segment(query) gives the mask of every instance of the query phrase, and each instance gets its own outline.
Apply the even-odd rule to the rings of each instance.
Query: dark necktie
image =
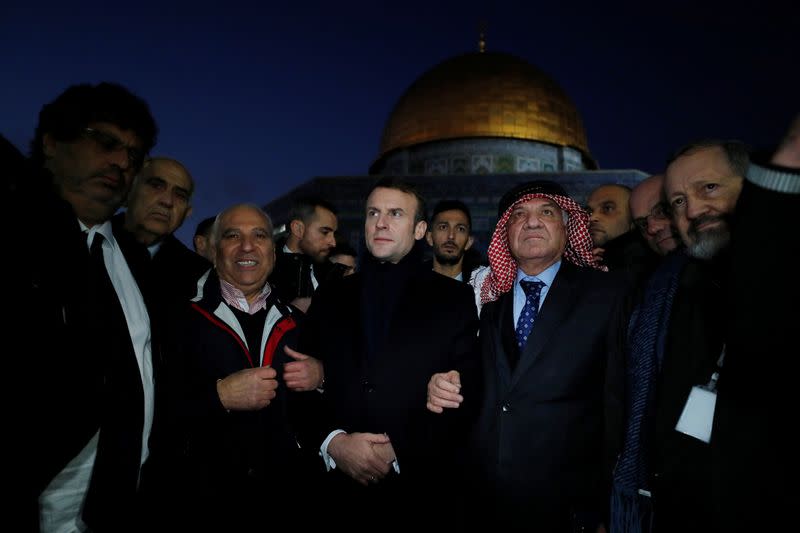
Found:
[[[90,255],[92,266],[93,287],[98,291],[100,301],[112,301],[111,298],[116,299],[116,293],[105,263],[103,251],[103,243],[105,239],[101,233],[97,232],[94,236],[90,248]]]
[[[521,280],[520,284],[526,296],[526,300],[518,320],[515,332],[518,346],[521,353],[524,348],[530,334],[538,312],[541,290],[545,284],[540,281]]]
[[[102,267],[105,271],[105,264],[103,254],[103,249],[102,245],[105,239],[101,233],[97,232],[94,236],[93,240],[90,247],[90,254],[95,265],[98,269],[102,264]]]
[[[141,378],[135,355],[130,344],[130,336],[122,307],[105,264],[103,253],[104,235],[95,233],[90,249],[92,268],[92,278],[89,282],[97,312],[94,323],[97,335],[90,340],[102,356],[99,362],[102,366],[103,384],[98,401],[101,405],[99,424],[100,433],[95,461],[84,507],[83,518],[93,529],[100,530],[105,528],[120,529],[122,513],[130,513],[135,500],[139,471],[143,419]]]

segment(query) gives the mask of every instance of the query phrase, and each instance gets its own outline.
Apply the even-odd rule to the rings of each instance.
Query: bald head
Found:
[[[160,241],[177,230],[191,212],[191,197],[195,186],[191,175],[184,165],[172,158],[158,157],[147,160],[133,182],[127,201],[127,210],[125,216],[125,228],[133,233],[138,241],[147,246]]]
[[[248,302],[252,303],[262,290],[275,264],[275,252],[272,234],[273,228],[270,218],[262,209],[252,204],[237,204],[226,209],[217,216],[212,229],[213,263],[220,279],[229,283],[243,292]]]
[[[642,236],[653,251],[662,256],[673,250],[678,246],[679,238],[668,217],[663,189],[664,175],[653,175],[640,182],[631,192],[629,204],[634,223]]]
[[[606,184],[598,187],[592,191],[587,201],[587,210],[590,215],[590,233],[595,246],[602,247],[609,241],[616,238],[629,231],[632,226],[632,217],[628,206],[630,193],[630,188],[617,184]]]

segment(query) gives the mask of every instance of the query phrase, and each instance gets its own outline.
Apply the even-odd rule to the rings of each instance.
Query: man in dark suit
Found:
[[[322,421],[318,434],[322,457],[328,468],[329,491],[324,498],[336,519],[366,527],[379,521],[390,521],[392,525],[419,523],[407,510],[426,512],[428,504],[434,506],[439,502],[421,497],[439,479],[453,474],[454,457],[468,430],[461,412],[443,418],[433,416],[424,407],[426,384],[432,374],[454,368],[461,370],[465,380],[474,377],[477,364],[476,340],[477,320],[473,295],[468,286],[434,272],[423,261],[419,243],[426,230],[424,201],[414,187],[397,179],[385,178],[377,182],[366,200],[365,219],[366,246],[370,254],[357,274],[322,285],[316,293],[301,332],[300,350],[322,360],[325,368]]]
[[[162,316],[168,315],[171,305],[177,302],[183,304],[196,294],[198,279],[212,266],[209,262],[186,247],[174,235],[192,211],[191,200],[194,190],[194,182],[187,168],[176,160],[163,157],[147,159],[133,182],[127,201],[127,210],[113,218],[118,237],[121,229],[138,243],[139,253],[145,255],[140,265],[140,283],[153,301],[150,312]]]
[[[623,279],[600,271],[592,255],[587,215],[555,182],[535,181],[512,188],[500,201],[499,220],[488,251],[491,273],[480,288],[483,302],[480,332],[482,351],[484,392],[470,447],[470,460],[465,467],[474,481],[467,493],[488,512],[485,519],[496,525],[539,531],[594,531],[601,525],[607,504],[611,454],[619,434],[621,411],[621,350],[618,344],[618,327],[625,292]],[[462,389],[463,378],[453,371],[433,376],[428,387],[428,409],[439,414],[470,400],[470,392]]]
[[[123,203],[132,180],[155,141],[158,129],[146,103],[118,84],[73,85],[41,110],[32,149],[30,176],[20,182],[5,211],[6,227],[16,227],[24,220],[25,232],[10,231],[6,244],[16,255],[6,263],[10,268],[9,298],[15,303],[15,312],[5,323],[8,338],[26,339],[17,357],[8,357],[10,375],[36,376],[35,393],[29,381],[23,390],[14,391],[13,397],[26,399],[12,417],[9,434],[14,434],[10,485],[14,485],[11,522],[19,530],[65,530],[122,531],[136,528],[137,502],[142,466],[149,454],[148,443],[154,408],[154,387],[149,321],[143,298],[111,229],[110,218]]]
[[[148,158],[134,179],[126,201],[127,209],[111,218],[114,233],[147,304],[152,334],[151,347],[157,370],[165,360],[165,341],[174,325],[174,320],[197,292],[198,279],[212,267],[207,260],[190,250],[173,235],[192,211],[191,200],[194,190],[194,180],[186,167],[176,160],[164,157]],[[162,413],[160,409],[155,412],[151,443],[154,452],[150,457],[145,474],[148,512],[158,514],[157,507],[170,496],[162,492],[163,484],[158,480],[172,466],[165,463],[159,453],[163,440],[164,431]],[[162,406],[164,397],[160,394],[155,403]],[[163,394],[164,388],[160,387],[158,392]]]

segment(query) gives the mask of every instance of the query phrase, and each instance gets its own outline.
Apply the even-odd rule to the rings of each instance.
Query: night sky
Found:
[[[719,2],[557,2],[380,2],[186,2],[23,2],[3,0],[0,10],[0,132],[27,153],[40,108],[73,83],[111,81],[125,85],[148,102],[161,130],[153,153],[181,160],[196,177],[195,211],[177,235],[188,244],[196,222],[237,201],[265,203],[315,176],[363,175],[377,156],[383,126],[399,96],[420,74],[449,57],[477,50],[479,25],[485,20],[487,50],[513,54],[535,65],[558,82],[575,103],[584,120],[591,152],[601,168],[635,168],[651,173],[661,170],[668,154],[683,143],[702,137],[737,138],[761,149],[776,143],[800,108],[800,2],[750,2],[750,8]]]

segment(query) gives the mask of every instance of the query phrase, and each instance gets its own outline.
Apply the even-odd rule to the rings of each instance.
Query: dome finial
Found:
[[[486,45],[485,35],[486,31],[486,21],[480,21],[478,26],[479,32],[479,44],[478,42],[479,53],[484,53]]]

